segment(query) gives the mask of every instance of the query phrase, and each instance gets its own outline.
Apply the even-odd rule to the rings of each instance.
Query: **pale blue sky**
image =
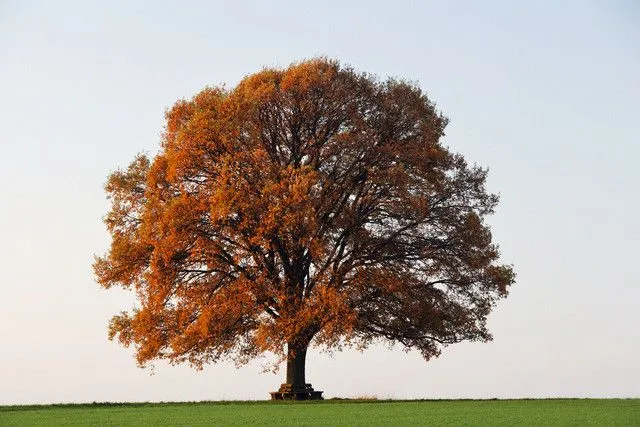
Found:
[[[311,351],[307,379],[329,396],[376,395],[381,398],[602,397],[640,396],[640,274],[638,269],[640,169],[640,7],[632,0],[621,2],[511,2],[298,2],[88,2],[0,1],[0,287],[0,404],[80,401],[262,399],[282,382],[284,373],[261,373],[261,362],[237,370],[230,364],[215,365],[200,372],[158,364],[154,375],[136,368],[131,352],[106,339],[106,324],[111,315],[133,304],[125,292],[101,290],[92,279],[92,254],[105,252],[109,241],[101,219],[108,208],[102,188],[107,173],[128,164],[136,152],[157,150],[165,108],[211,84],[233,84],[265,65],[280,66],[321,53],[382,77],[395,76],[416,80],[451,120],[444,143],[490,170],[489,188],[502,196],[497,214],[491,218],[495,238],[501,245],[504,262],[513,263],[519,278],[509,298],[501,302],[488,321],[496,340],[488,344],[460,344],[447,348],[439,359],[425,364],[417,353],[374,347],[362,353],[347,351],[330,356]]]

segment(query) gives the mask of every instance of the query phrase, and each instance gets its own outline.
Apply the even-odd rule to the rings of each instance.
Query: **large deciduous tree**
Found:
[[[112,237],[111,249],[93,265],[98,282],[105,288],[119,286],[136,291],[138,306],[111,319],[109,336],[135,348],[139,364],[162,358],[174,363],[187,362],[196,367],[228,357],[241,364],[264,352],[273,352],[287,359],[287,383],[296,391],[305,387],[305,354],[310,343],[330,348],[344,344],[366,345],[376,339],[389,340],[420,351],[426,360],[439,354],[443,346],[465,340],[490,341],[485,320],[498,299],[505,297],[515,277],[511,267],[499,264],[499,253],[484,218],[493,211],[499,198],[485,190],[486,170],[472,165],[440,143],[447,121],[415,84],[392,79],[383,81],[320,57],[281,69],[266,69],[246,77],[235,88],[207,88],[191,99],[178,101],[166,114],[166,126],[160,151],[154,158],[138,155],[127,169],[111,173],[105,186],[112,206],[104,221]]]

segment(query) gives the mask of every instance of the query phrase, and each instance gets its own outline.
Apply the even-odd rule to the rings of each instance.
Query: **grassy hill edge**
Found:
[[[72,408],[74,409],[128,407],[128,408],[147,407],[210,405],[259,405],[263,404],[276,405],[292,405],[356,403],[368,404],[379,403],[401,403],[446,402],[515,402],[534,401],[538,402],[557,401],[636,401],[640,405],[640,398],[524,398],[502,399],[495,398],[485,399],[412,399],[407,400],[399,399],[365,399],[332,398],[324,400],[296,401],[246,400],[248,401],[234,400],[213,401],[153,402],[96,402],[74,403],[30,404],[0,405],[0,412],[5,412],[39,410]]]

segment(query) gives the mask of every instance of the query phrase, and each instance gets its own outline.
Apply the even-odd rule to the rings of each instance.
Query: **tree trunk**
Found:
[[[286,381],[286,383],[291,385],[292,390],[303,390],[306,388],[305,369],[307,349],[308,345],[303,346],[301,345],[294,345],[288,342]]]
[[[319,400],[323,399],[321,391],[314,390],[311,384],[307,384],[305,376],[306,360],[306,354],[309,343],[308,339],[301,344],[298,342],[293,343],[289,342],[287,345],[287,362],[286,383],[281,384],[279,391],[270,392],[272,400]]]

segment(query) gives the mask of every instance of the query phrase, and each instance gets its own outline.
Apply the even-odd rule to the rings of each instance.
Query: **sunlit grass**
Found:
[[[540,400],[506,400],[396,401],[372,400],[334,400],[309,402],[217,402],[179,403],[140,403],[22,406],[0,406],[0,425],[204,425],[300,425],[315,426],[338,425],[562,425],[640,425],[640,399],[562,399]]]

